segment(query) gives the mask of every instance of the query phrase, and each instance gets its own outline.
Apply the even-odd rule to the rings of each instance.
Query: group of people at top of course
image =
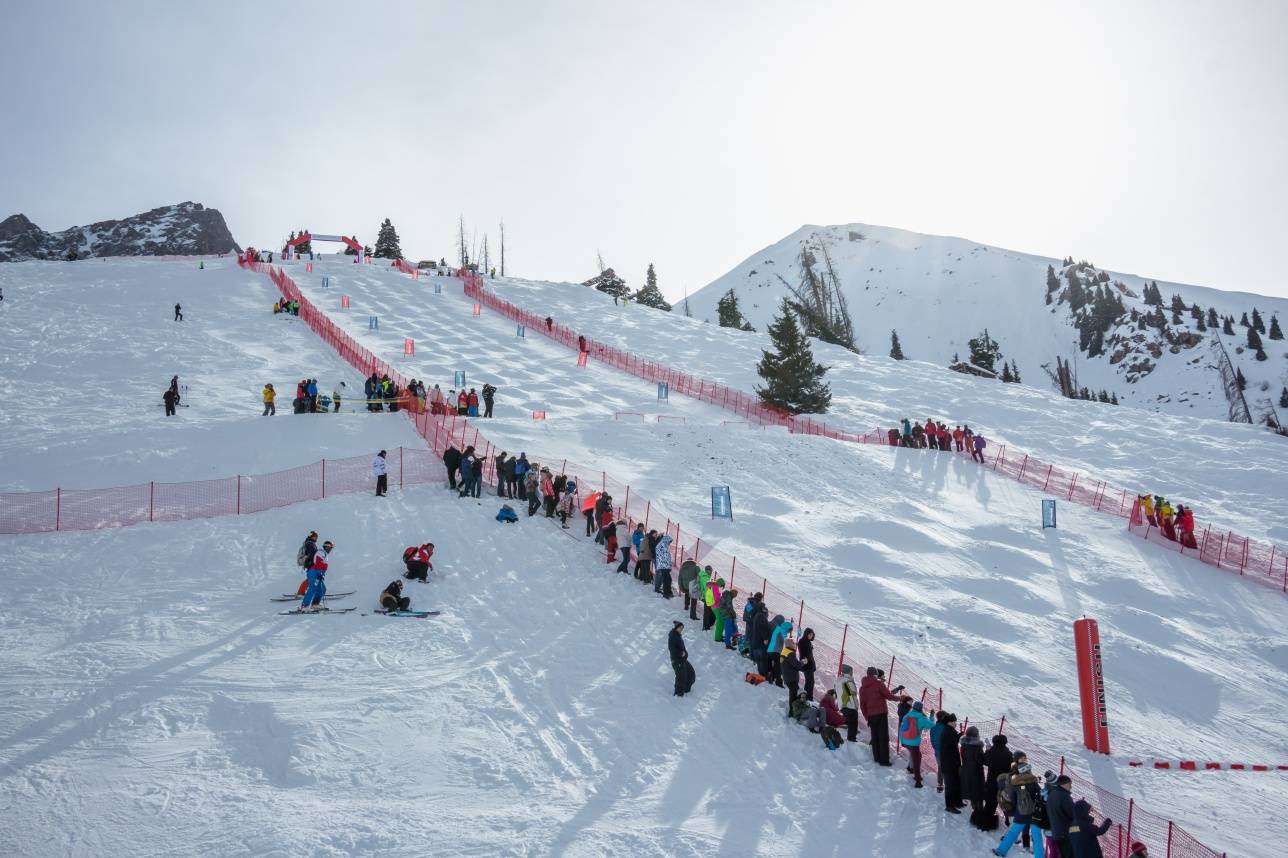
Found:
[[[1142,513],[1149,524],[1157,528],[1169,540],[1180,543],[1185,548],[1198,549],[1195,533],[1195,525],[1192,509],[1179,504],[1174,507],[1171,502],[1158,495],[1141,494],[1137,498]]]
[[[892,766],[888,706],[896,702],[897,743],[908,757],[914,787],[922,788],[921,755],[924,734],[929,732],[947,812],[957,814],[969,804],[972,824],[985,831],[997,830],[1000,809],[1007,829],[994,854],[1005,855],[1019,839],[1036,854],[1065,858],[1102,858],[1098,840],[1113,821],[1094,819],[1088,802],[1072,798],[1070,779],[1048,771],[1042,779],[1033,774],[1024,752],[1011,750],[1003,734],[986,743],[973,726],[960,733],[955,715],[925,710],[923,703],[903,693],[903,686],[888,689],[882,669],[871,667],[857,684],[850,665],[843,666],[834,686],[817,695],[813,629],[796,634],[791,619],[770,614],[762,593],[753,593],[739,612],[736,604],[739,594],[709,567],[687,558],[673,578],[675,561],[670,534],[630,523],[615,511],[613,498],[604,491],[581,491],[575,479],[528,460],[524,451],[516,458],[503,451],[494,458],[498,497],[525,500],[530,518],[540,511],[566,528],[579,510],[585,519],[585,534],[606,549],[606,560],[668,599],[682,597],[684,610],[714,641],[755,661],[747,680],[787,689],[787,714],[820,735],[829,749],[858,740],[858,714],[864,717],[875,763]],[[450,488],[462,496],[478,497],[485,463],[471,446],[462,451],[452,446],[443,454]],[[691,692],[697,679],[685,645],[683,621],[675,621],[668,637],[668,653],[675,677],[673,694],[681,698]],[[1148,853],[1143,844],[1133,843],[1130,858],[1144,858]]]
[[[888,443],[892,446],[929,449],[944,451],[968,452],[976,461],[983,463],[983,451],[986,446],[986,440],[982,434],[973,432],[968,425],[957,425],[952,431],[942,422],[937,422],[932,418],[927,418],[924,424],[916,423],[904,418],[901,422],[901,428],[890,428],[887,433]]]

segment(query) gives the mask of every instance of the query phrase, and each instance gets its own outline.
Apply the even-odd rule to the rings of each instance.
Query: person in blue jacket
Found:
[[[910,759],[910,768],[915,778],[914,787],[919,789],[923,787],[921,772],[922,757],[921,753],[922,733],[932,728],[935,724],[923,711],[923,704],[919,701],[915,701],[908,713],[901,719],[899,734],[900,744],[908,752]]]
[[[527,495],[525,483],[526,474],[530,469],[530,464],[526,458],[526,452],[521,452],[520,456],[514,463],[514,477],[512,485],[513,492],[517,492],[519,500],[527,501]]]

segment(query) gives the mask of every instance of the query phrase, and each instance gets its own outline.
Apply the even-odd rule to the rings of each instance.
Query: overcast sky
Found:
[[[652,261],[669,297],[695,290],[804,223],[870,223],[954,235],[1022,251],[1090,259],[1102,267],[1213,287],[1288,295],[1284,259],[1288,244],[1288,3],[1282,2],[800,2],[496,3],[82,2],[0,0],[1,217],[21,210],[45,229],[60,229],[190,199],[219,208],[241,244],[276,246],[292,228],[351,233],[372,244],[381,219],[392,218],[409,258],[451,256],[457,215],[482,237],[505,218],[509,272],[533,278],[582,280],[594,274],[597,251],[635,287]]]

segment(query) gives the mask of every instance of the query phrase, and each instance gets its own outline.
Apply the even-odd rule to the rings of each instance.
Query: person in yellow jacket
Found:
[[[1144,495],[1141,499],[1142,510],[1148,523],[1153,524],[1157,524],[1154,513],[1154,506],[1153,499],[1148,495]]]
[[[839,705],[846,720],[847,730],[847,741],[853,743],[857,740],[858,718],[858,695],[857,688],[853,679],[853,669],[851,665],[842,664],[840,675],[836,678],[835,686]]]
[[[264,410],[262,416],[266,416],[275,415],[275,391],[271,383],[264,385],[263,394]]]

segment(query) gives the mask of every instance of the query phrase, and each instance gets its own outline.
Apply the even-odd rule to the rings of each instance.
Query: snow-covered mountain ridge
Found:
[[[693,316],[715,322],[717,301],[732,288],[745,318],[762,331],[791,287],[799,284],[805,263],[821,274],[830,265],[849,305],[859,347],[867,353],[884,355],[890,351],[891,331],[897,331],[906,357],[946,366],[955,358],[970,359],[968,341],[985,330],[1000,344],[1002,361],[1015,363],[1025,384],[1052,390],[1057,357],[1072,362],[1077,387],[1114,394],[1122,402],[1171,413],[1226,419],[1229,414],[1216,342],[1219,337],[1233,367],[1247,378],[1245,396],[1253,420],[1259,422],[1278,407],[1281,391],[1288,382],[1288,341],[1272,338],[1275,320],[1288,325],[1288,300],[1168,282],[1102,269],[1085,262],[1026,254],[959,238],[932,236],[864,223],[832,226],[808,225],[757,253],[688,298]],[[1265,329],[1259,333],[1266,360],[1259,360],[1247,341],[1254,308]],[[1145,301],[1156,283],[1162,306]],[[1173,314],[1173,296],[1179,297],[1180,314]]]
[[[44,231],[20,212],[0,222],[0,262],[17,261],[28,259],[82,259],[90,257],[218,254],[240,251],[219,211],[189,201],[155,209],[118,220],[108,220],[55,232]]]

